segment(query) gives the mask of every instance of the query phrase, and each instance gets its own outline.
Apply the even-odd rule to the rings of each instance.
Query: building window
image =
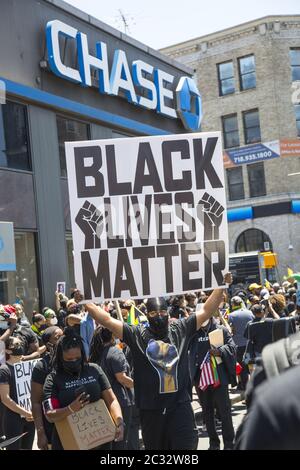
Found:
[[[245,143],[248,144],[256,143],[261,141],[261,135],[260,126],[259,113],[257,109],[249,111],[243,112],[244,133],[245,139]]]
[[[66,244],[67,242],[67,251],[68,265],[69,277],[70,287],[71,289],[75,287],[76,287],[75,281],[74,266],[73,247],[72,235],[67,235]]]
[[[273,250],[271,241],[267,234],[260,230],[256,229],[248,229],[241,234],[238,238],[236,242],[236,253],[244,252],[259,251],[266,251],[266,247],[269,246],[269,250]]]
[[[0,272],[0,303],[8,304],[6,303],[14,304],[19,298],[24,304],[24,309],[29,320],[31,320],[32,312],[34,311],[39,311],[39,294],[37,268],[36,243],[34,233],[15,233],[16,264],[17,268],[16,272]]]
[[[239,71],[240,87],[241,91],[256,88],[256,72],[255,59],[254,55],[244,57],[238,59],[239,67]]]
[[[297,130],[297,134],[299,138],[300,136],[300,104],[296,105],[295,106],[296,122]]]
[[[8,102],[0,106],[0,166],[8,168],[31,171],[31,164],[29,140],[27,112],[27,107],[21,104],[12,102]]]
[[[218,69],[219,88],[219,92],[220,96],[231,94],[235,92],[234,73],[233,62],[231,61],[229,62],[222,63],[217,65]]]
[[[239,134],[238,125],[237,114],[231,114],[233,115],[223,116],[222,119],[223,132],[224,140],[224,148],[230,148],[237,147],[240,145]]]
[[[90,140],[90,134],[89,125],[85,123],[68,119],[58,116],[57,117],[58,140],[59,146],[59,152],[61,172],[62,178],[67,176],[66,162],[65,149],[65,142],[77,141]]]
[[[245,198],[243,178],[242,167],[238,167],[236,168],[226,169],[229,197],[229,201],[233,201]]]
[[[292,71],[292,82],[300,80],[300,48],[290,49],[290,60]]]
[[[249,183],[250,197],[254,197],[265,196],[266,194],[265,175],[264,168],[264,164],[265,163],[261,162],[260,163],[250,164],[252,165],[247,165]]]

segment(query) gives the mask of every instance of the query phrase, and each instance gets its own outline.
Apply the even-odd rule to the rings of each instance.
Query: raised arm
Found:
[[[123,322],[115,319],[110,316],[109,313],[92,303],[86,304],[86,308],[89,313],[94,320],[112,332],[115,337],[119,339],[123,339]]]
[[[203,305],[201,309],[196,312],[197,331],[205,321],[212,317],[217,310],[222,300],[222,297],[224,292],[224,288],[218,289],[214,289],[212,293]],[[224,277],[224,283],[228,284],[232,284],[232,273],[227,273]]]

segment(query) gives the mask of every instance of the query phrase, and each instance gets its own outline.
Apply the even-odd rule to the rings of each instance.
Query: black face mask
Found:
[[[73,361],[67,361],[63,360],[63,366],[65,371],[72,374],[79,373],[81,368],[82,360],[81,358]]]
[[[167,335],[168,329],[169,315],[164,316],[148,317],[149,325],[150,329],[154,334],[156,336],[160,338],[164,338]]]
[[[18,346],[11,350],[12,352],[11,351],[11,356],[23,356],[24,354],[24,347],[20,345],[21,346]]]

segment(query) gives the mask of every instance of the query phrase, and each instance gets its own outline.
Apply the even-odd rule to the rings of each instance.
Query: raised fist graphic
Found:
[[[204,240],[219,240],[219,229],[223,218],[224,208],[212,195],[211,197],[206,191],[198,203],[197,210],[199,220],[203,220],[204,228]]]
[[[75,221],[85,235],[85,249],[93,249],[101,247],[100,237],[104,227],[103,216],[102,212],[97,209],[93,204],[86,200],[77,215]]]

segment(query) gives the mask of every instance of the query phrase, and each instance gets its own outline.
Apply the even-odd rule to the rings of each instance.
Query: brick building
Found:
[[[300,272],[300,15],[294,16],[272,16],[263,18],[162,49],[161,52],[194,69],[200,91],[202,95],[204,115],[201,128],[203,132],[219,130],[223,132],[224,164],[226,171],[230,248],[230,253],[271,249],[278,254],[280,276],[286,275],[287,265]]]

